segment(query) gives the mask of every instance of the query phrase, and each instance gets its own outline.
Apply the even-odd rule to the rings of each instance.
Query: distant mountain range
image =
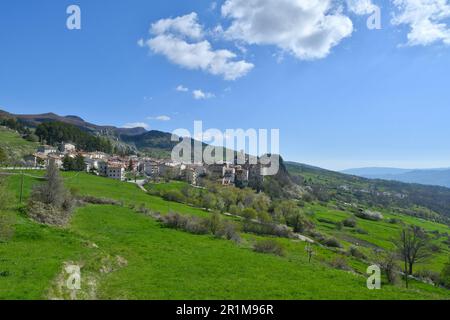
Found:
[[[104,135],[123,136],[134,136],[146,133],[148,131],[143,128],[120,128],[112,126],[106,126],[96,125],[85,121],[81,118],[77,116],[70,115],[66,116],[61,116],[54,113],[49,113],[32,115],[28,114],[12,114],[2,110],[0,110],[0,117],[7,118],[14,118],[19,120],[23,123],[30,127],[36,127],[40,124],[46,122],[55,122],[53,121],[61,122],[73,125],[91,133],[99,133]]]
[[[450,168],[432,169],[409,169],[387,168],[360,168],[356,169],[343,170],[342,173],[358,176],[371,179],[378,179],[420,184],[442,186],[450,188]]]

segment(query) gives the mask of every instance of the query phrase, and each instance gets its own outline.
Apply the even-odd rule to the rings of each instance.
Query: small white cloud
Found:
[[[127,129],[136,128],[143,128],[149,131],[150,127],[147,123],[139,122],[135,122],[137,123],[127,123],[122,126],[122,128],[129,128]]]
[[[198,23],[196,13],[171,19],[163,19],[156,22],[151,26],[150,30],[153,37],[146,41],[139,42],[149,47],[153,53],[164,55],[171,62],[185,68],[192,70],[201,70],[213,75],[221,76],[226,80],[235,80],[246,75],[249,71],[253,69],[254,65],[244,60],[237,60],[237,55],[233,52],[225,49],[219,50],[215,50],[209,41],[204,39],[205,34],[202,26]]]
[[[374,11],[379,7],[375,5],[374,5],[372,1],[373,0],[347,0],[347,6],[349,11],[357,15],[366,15],[374,13]]]
[[[199,39],[203,38],[204,33],[203,28],[198,22],[198,15],[194,12],[187,15],[174,18],[162,19],[153,24],[152,25],[150,30],[152,34],[158,35],[165,34],[176,34],[180,36],[185,36],[194,39]]]
[[[450,29],[445,22],[446,20],[450,18],[450,5],[448,0],[392,0],[398,11],[394,16],[391,22],[395,25],[409,25],[410,31],[407,36],[408,40],[407,44],[411,46],[419,45],[426,46],[438,42],[442,42],[447,45],[450,45]]]
[[[172,118],[166,115],[162,115],[160,116],[152,117],[148,117],[149,120],[166,121],[170,121],[171,119]]]
[[[193,93],[194,99],[198,100],[202,100],[214,98],[216,96],[213,94],[208,92],[204,92],[201,90],[194,90]]]
[[[138,40],[137,43],[139,47],[145,47],[145,43],[144,38],[143,40],[142,38]]]
[[[184,85],[179,85],[178,87],[177,85],[176,91],[181,92],[188,92],[189,90],[188,88],[183,86]]]

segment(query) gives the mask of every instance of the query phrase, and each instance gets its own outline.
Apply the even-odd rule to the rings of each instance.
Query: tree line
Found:
[[[46,143],[50,145],[53,145],[64,142],[71,142],[76,144],[77,148],[88,152],[99,151],[107,153],[112,153],[113,147],[110,141],[104,138],[95,136],[86,132],[75,126],[60,122],[50,122],[46,123],[43,123],[38,126],[35,133],[39,138],[42,143]]]

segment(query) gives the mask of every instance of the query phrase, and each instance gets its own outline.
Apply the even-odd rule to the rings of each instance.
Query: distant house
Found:
[[[157,162],[152,160],[148,160],[143,163],[143,169],[145,174],[150,177],[155,178],[159,176],[160,172],[160,164]]]
[[[97,169],[98,175],[106,177],[107,175],[108,163],[105,161],[98,161],[97,164]]]
[[[61,143],[59,146],[59,151],[63,153],[68,153],[75,152],[76,150],[76,146],[74,144],[68,143]]]
[[[224,167],[222,177],[223,175],[222,184],[225,185],[233,185],[235,182],[235,175],[236,171],[235,168],[229,167]]]
[[[119,180],[121,181],[125,180],[125,170],[121,165],[109,164],[108,163],[107,170],[107,177],[115,180]]]
[[[84,158],[86,172],[91,172],[96,171],[98,174],[99,168],[99,161],[95,159],[86,158],[85,156],[85,160]],[[106,176],[106,173],[105,174]]]
[[[40,145],[37,149],[37,152],[42,154],[47,155],[51,153],[57,153],[58,151],[56,147],[45,145],[41,146]]]

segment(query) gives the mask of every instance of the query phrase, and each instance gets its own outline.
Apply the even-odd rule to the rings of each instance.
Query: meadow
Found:
[[[283,257],[255,252],[251,249],[253,241],[270,238],[244,233],[240,244],[206,235],[201,236],[166,228],[152,218],[136,212],[134,208],[142,205],[155,212],[165,213],[173,211],[185,214],[207,217],[212,213],[182,204],[170,202],[145,193],[134,184],[115,181],[86,174],[64,173],[65,185],[75,193],[118,200],[124,204],[119,206],[89,205],[77,208],[70,224],[63,228],[44,226],[29,220],[22,204],[18,203],[20,188],[20,175],[15,175],[8,177],[8,188],[12,193],[8,212],[15,216],[15,235],[11,240],[0,244],[0,299],[54,299],[69,298],[61,287],[64,263],[74,263],[82,267],[82,290],[77,298],[83,299],[450,299],[449,291],[414,281],[410,289],[405,289],[401,283],[396,286],[384,284],[381,290],[372,291],[367,289],[365,270],[368,265],[351,257],[346,258],[353,271],[338,270],[330,266],[330,262],[341,254],[327,248],[315,245],[313,261],[309,263],[305,248],[305,243],[288,239],[277,239],[285,247],[286,253]],[[359,225],[368,231],[368,235],[354,235],[354,237],[381,247],[389,246],[389,238],[397,232],[398,226],[377,225],[373,222],[358,221]],[[347,213],[313,203],[309,209],[314,213],[313,219],[322,218],[339,221],[346,217]],[[329,224],[317,222],[317,229],[338,236],[352,232],[337,231]],[[39,178],[24,176],[24,199],[28,197],[32,185],[40,182]],[[404,216],[412,223],[422,224],[430,229],[448,230],[447,227]],[[448,251],[443,251],[429,264],[437,269],[448,255]],[[34,176],[39,177],[43,172],[31,172]],[[164,188],[169,186],[160,185],[155,188]],[[350,240],[344,244],[350,246]]]

